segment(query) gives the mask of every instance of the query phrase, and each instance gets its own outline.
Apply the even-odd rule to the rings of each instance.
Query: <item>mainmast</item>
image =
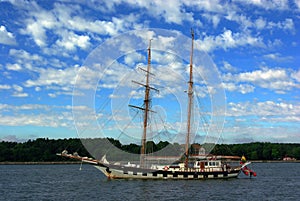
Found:
[[[185,147],[185,166],[186,170],[188,168],[189,150],[190,139],[191,129],[191,120],[192,114],[191,116],[192,111],[193,99],[193,59],[194,33],[193,28],[191,31],[192,40],[190,58],[190,72],[188,86],[188,102],[187,121],[187,131]]]
[[[146,151],[146,142],[147,132],[148,118],[150,103],[150,91],[149,80],[149,76],[151,68],[151,40],[149,40],[148,55],[148,63],[146,73],[146,81],[145,88],[144,107],[144,115],[143,130],[142,143],[141,141],[142,146],[141,146],[140,165],[142,167],[144,167],[144,162]]]

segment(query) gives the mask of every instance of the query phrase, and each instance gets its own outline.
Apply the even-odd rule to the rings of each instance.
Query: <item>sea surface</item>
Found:
[[[109,180],[105,178],[99,170],[90,165],[82,165],[82,170],[80,170],[80,164],[66,165],[0,165],[0,200],[104,200],[197,200],[300,200],[300,163],[254,163],[250,165],[257,173],[257,177],[249,179],[241,174],[238,179],[218,180],[118,180]]]

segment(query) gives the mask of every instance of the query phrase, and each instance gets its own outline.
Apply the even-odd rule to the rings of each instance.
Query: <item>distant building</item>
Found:
[[[192,155],[205,155],[205,151],[204,147],[203,147],[199,144],[192,144],[191,147],[192,151]]]
[[[295,161],[296,159],[291,157],[285,156],[283,159],[283,161]]]

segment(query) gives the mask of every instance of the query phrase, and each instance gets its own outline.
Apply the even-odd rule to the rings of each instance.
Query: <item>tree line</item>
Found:
[[[105,144],[103,139],[99,139],[96,141],[92,139],[85,140],[75,139],[56,139],[41,138],[34,140],[29,140],[26,142],[21,143],[13,142],[6,142],[4,141],[0,142],[0,162],[47,162],[66,161],[67,159],[56,156],[56,153],[60,153],[66,149],[71,153],[76,152],[82,156],[86,156],[91,157],[91,154],[88,152],[83,144],[88,143],[94,143],[96,147],[106,150],[108,149],[108,143]],[[252,143],[236,144],[216,144],[210,154],[219,155],[233,155],[240,156],[245,155],[250,160],[281,160],[287,156],[300,160],[300,144],[290,143],[279,143],[257,142]],[[168,141],[155,143],[150,141],[151,142],[147,142],[147,153],[152,152],[156,152],[168,146],[171,154],[173,150],[184,150],[184,146],[177,144],[179,143],[170,144]],[[108,138],[110,145],[127,152],[132,153],[139,154],[141,149],[140,145],[132,144],[122,144],[119,140]]]

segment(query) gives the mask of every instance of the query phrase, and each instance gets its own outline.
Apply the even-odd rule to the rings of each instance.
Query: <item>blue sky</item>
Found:
[[[185,0],[159,1],[107,0],[96,2],[72,1],[0,1],[0,139],[7,141],[22,141],[39,137],[58,138],[83,137],[81,129],[88,127],[87,136],[102,136],[97,129],[93,130],[91,126],[101,127],[106,136],[119,137],[118,131],[122,131],[130,119],[131,123],[128,133],[135,132],[139,121],[132,121],[135,112],[125,108],[121,116],[114,105],[131,103],[139,104],[141,97],[141,88],[125,81],[134,78],[143,83],[143,76],[135,74],[138,66],[145,67],[147,60],[146,52],[149,38],[153,38],[153,70],[159,72],[171,70],[163,66],[169,66],[172,70],[177,69],[182,78],[171,81],[177,87],[167,88],[161,86],[179,75],[171,71],[155,83],[160,89],[160,94],[153,94],[153,106],[171,129],[175,129],[185,121],[181,114],[176,113],[181,107],[185,109],[185,102],[181,102],[178,92],[186,90],[185,71],[189,58],[167,53],[172,43],[171,36],[159,37],[159,33],[153,34],[149,28],[166,30],[170,33],[178,33],[188,38],[192,27],[195,32],[196,50],[205,51],[217,68],[216,80],[221,82],[225,91],[226,111],[222,124],[223,131],[219,143],[234,143],[260,141],[300,143],[300,33],[300,0],[238,0],[226,1],[214,0],[206,1],[202,0],[194,1]],[[116,59],[98,75],[90,65],[98,59],[94,54],[109,41],[116,41],[129,33],[133,33],[143,39],[138,50],[129,52],[124,50],[137,48],[137,44],[126,42],[120,43],[123,55],[117,58],[107,53],[109,59]],[[196,90],[197,96],[195,107],[204,111],[204,120],[196,114],[195,122],[211,123],[212,106],[223,99],[211,101],[213,96],[209,86],[198,85]],[[206,79],[202,77],[201,65],[194,64],[199,73],[195,81],[205,83]],[[120,94],[131,98],[122,99],[125,103],[119,103],[117,98]],[[114,123],[107,122],[108,113],[113,113]],[[108,99],[109,105],[102,106]],[[213,129],[214,125],[208,125],[207,128]],[[99,60],[105,60],[100,53]],[[160,126],[155,132],[162,131]],[[157,139],[166,139],[162,135]],[[87,96],[92,98],[86,101]],[[176,104],[169,100],[175,100]]]

